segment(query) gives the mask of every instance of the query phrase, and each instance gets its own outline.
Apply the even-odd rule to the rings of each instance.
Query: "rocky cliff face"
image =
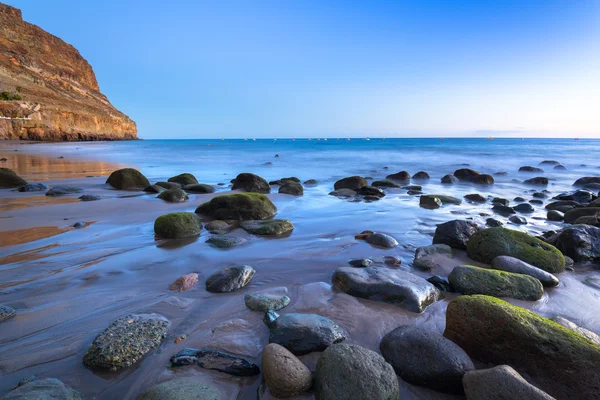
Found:
[[[94,73],[90,65],[74,47],[36,26],[23,21],[20,10],[4,4],[0,2],[0,139],[46,140],[52,141],[99,140],[114,140],[137,139],[137,130],[135,122],[112,106],[106,97],[101,93]]]

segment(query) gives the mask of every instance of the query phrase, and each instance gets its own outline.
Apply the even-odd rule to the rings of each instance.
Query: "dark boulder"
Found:
[[[269,327],[270,331],[269,342],[278,344],[284,347],[296,355],[302,355],[317,351],[322,351],[333,344],[341,342],[346,339],[346,335],[345,331],[329,318],[314,314],[291,313],[280,316],[271,323]]]
[[[574,225],[563,229],[546,239],[548,243],[552,244],[565,255],[571,258],[576,262],[600,262],[600,228],[587,225]]]
[[[132,168],[125,168],[112,172],[106,182],[106,183],[110,185],[116,189],[123,190],[142,190],[150,186],[148,179],[141,173],[137,170]]]
[[[272,217],[277,213],[277,209],[267,196],[257,193],[238,193],[233,194],[217,196],[205,203],[198,206],[195,212],[201,214],[217,219],[224,220],[250,220],[267,219]]]
[[[26,181],[20,177],[13,171],[11,169],[2,167],[0,170],[0,188],[17,188],[28,184]]]
[[[363,187],[368,185],[367,181],[363,178],[359,176],[353,176],[344,178],[335,182],[334,187],[335,190],[346,189],[354,190],[355,191],[359,191]]]
[[[247,285],[251,280],[255,273],[255,270],[249,266],[245,265],[230,265],[217,271],[207,278],[206,283],[206,290],[213,293],[219,293],[235,291]]]
[[[387,174],[386,179],[389,179],[397,181],[409,181],[411,177],[411,175],[406,171],[400,171],[400,172],[393,174],[388,175]]]
[[[433,244],[445,244],[453,248],[462,249],[466,249],[467,242],[472,235],[482,228],[476,223],[472,221],[458,220],[453,220],[437,225],[433,239]]]
[[[210,349],[203,349],[185,348],[170,358],[170,362],[173,367],[192,365],[196,365],[204,369],[215,370],[235,376],[252,376],[260,374],[260,368],[254,363],[244,358],[232,355],[218,350]]]
[[[190,185],[194,184],[198,184],[198,182],[194,175],[190,173],[182,173],[182,174],[175,176],[172,177],[168,179],[168,182],[173,182],[177,183],[182,186]]]
[[[257,175],[250,173],[241,173],[235,178],[235,182],[233,183],[232,190],[236,190],[239,189],[248,192],[262,193],[265,194],[270,193],[271,189],[267,181],[263,178]]]

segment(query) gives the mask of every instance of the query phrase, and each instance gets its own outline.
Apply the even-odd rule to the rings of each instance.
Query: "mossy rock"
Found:
[[[154,228],[155,233],[158,237],[168,239],[175,239],[198,235],[202,229],[202,225],[200,219],[196,214],[189,212],[175,212],[158,217],[155,221]]]
[[[179,203],[187,201],[189,197],[183,190],[179,188],[171,189],[162,192],[156,197],[165,201],[173,203]]]
[[[267,194],[270,193],[271,188],[267,181],[263,178],[257,175],[250,173],[242,173],[237,176],[233,182],[232,190],[242,189],[246,192],[251,192]]]
[[[206,184],[201,184],[200,183],[196,184],[185,185],[184,190],[188,192],[195,193],[205,194],[206,193],[211,193],[215,192],[215,188],[213,186]]]
[[[172,177],[168,179],[168,182],[172,182],[180,184],[182,186],[194,184],[198,184],[199,183],[194,175],[190,173],[182,173],[182,174],[175,176]]]
[[[584,207],[582,208],[575,208],[567,211],[564,215],[564,221],[567,223],[573,223],[582,217],[595,216],[600,214],[600,207]]]
[[[551,273],[559,273],[563,271],[565,266],[565,260],[563,254],[555,247],[541,240],[522,232],[508,229],[500,227],[484,229],[474,234],[467,243],[467,251],[470,258],[479,262],[490,264],[495,257],[500,256],[512,256]]]
[[[212,218],[224,220],[259,220],[271,218],[277,213],[277,208],[265,194],[253,193],[238,193],[218,196],[203,204],[198,207],[195,212]]]
[[[358,191],[364,186],[368,186],[368,182],[362,177],[358,176],[350,176],[352,177],[347,177],[339,180],[335,182],[334,186],[334,190],[347,189]]]
[[[540,299],[544,292],[542,283],[536,278],[526,275],[490,269],[481,268],[467,265],[455,267],[449,275],[448,279],[454,290],[462,294],[483,294],[496,297],[510,297],[522,300],[530,300],[534,301]]]
[[[460,205],[462,202],[462,200],[453,196],[436,194],[435,194],[434,194],[428,196],[432,196],[437,197],[442,203],[443,204],[451,204]]]
[[[531,376],[539,387],[557,399],[597,399],[599,382],[597,369],[600,364],[600,346],[581,335],[535,313],[493,297],[481,295],[460,296],[449,303],[446,313],[446,326],[444,335],[465,350],[473,359],[494,365],[508,364],[521,373]]]
[[[18,176],[15,172],[8,168],[0,168],[0,188],[14,188],[26,185],[27,183],[25,180]]]
[[[143,190],[149,186],[150,186],[150,183],[146,177],[142,173],[135,169],[131,168],[125,168],[112,172],[106,182],[106,183],[112,186],[116,189],[123,190]]]
[[[152,387],[144,392],[135,399],[138,400],[188,400],[192,399],[203,400],[219,400],[223,398],[219,391],[209,386],[203,384],[196,378],[185,377],[170,380]]]
[[[294,227],[290,220],[282,219],[273,219],[271,220],[251,220],[242,222],[241,227],[249,233],[257,235],[263,235],[268,236],[281,235],[292,231]]]

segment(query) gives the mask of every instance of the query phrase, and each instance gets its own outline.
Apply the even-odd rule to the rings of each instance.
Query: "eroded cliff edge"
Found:
[[[32,24],[25,22],[19,9],[0,3],[0,139],[60,141],[95,140],[118,140],[137,139],[137,128],[135,122],[111,105],[106,96],[101,93],[92,67],[80,54],[77,49],[55,36]]]

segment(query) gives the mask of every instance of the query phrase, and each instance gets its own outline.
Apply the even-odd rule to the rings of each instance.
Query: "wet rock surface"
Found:
[[[499,256],[492,259],[491,268],[513,273],[528,275],[537,279],[546,287],[553,287],[558,286],[559,280],[553,275],[516,258],[508,256]]]
[[[222,396],[220,392],[210,386],[202,384],[195,378],[176,378],[152,387],[144,392],[135,399],[138,400],[188,400],[192,399],[209,400],[222,400]]]
[[[270,220],[255,220],[243,221],[240,226],[249,233],[257,235],[269,236],[280,235],[290,232],[295,228],[291,222],[291,221],[283,219],[274,219]]]
[[[554,398],[526,381],[520,374],[511,367],[507,365],[500,365],[492,368],[469,371],[464,375],[463,380],[464,389],[467,400],[510,400],[517,399],[540,400],[554,400]]]
[[[206,290],[210,292],[216,293],[229,292],[240,289],[247,285],[255,274],[255,270],[249,266],[245,265],[231,265],[221,269],[212,274],[206,281]]]
[[[437,225],[433,239],[433,244],[444,244],[456,249],[466,249],[467,243],[471,236],[480,230],[481,230],[481,226],[475,222],[462,220],[453,220]]]
[[[16,315],[16,311],[11,307],[4,305],[0,305],[0,323],[14,317]]]
[[[27,185],[27,181],[20,177],[13,171],[9,168],[1,167],[0,170],[0,188],[16,188],[21,187]]]
[[[243,238],[232,236],[219,235],[217,236],[211,236],[206,242],[215,247],[223,249],[227,249],[239,246],[244,244],[248,242],[248,240]]]
[[[382,233],[375,233],[370,235],[365,239],[367,243],[371,244],[371,245],[389,249],[397,246],[398,242],[394,238],[389,235]]]
[[[596,262],[600,261],[600,228],[587,225],[576,225],[562,229],[546,240],[553,245],[565,255],[577,262]]]
[[[52,188],[46,192],[46,196],[59,196],[71,194],[80,193],[84,190],[80,188],[72,187],[57,186]]]
[[[18,188],[19,193],[20,192],[32,192],[43,191],[48,190],[48,186],[42,183],[28,183]]]
[[[178,212],[176,213],[172,213],[161,216],[156,219],[154,225],[154,230],[156,235],[161,238],[170,239],[176,239],[198,235],[203,227],[200,220],[196,214],[188,212]]]
[[[346,335],[345,331],[330,319],[319,315],[313,314],[290,313],[278,317],[269,326],[270,331],[269,342],[278,344],[284,347],[297,356],[317,351],[322,351],[333,344],[341,342],[346,339]]]
[[[19,386],[11,391],[5,396],[1,398],[4,400],[83,400],[84,396],[79,392],[67,386],[59,380],[54,378],[46,378],[29,382]]]
[[[290,303],[290,299],[287,295],[283,294],[270,293],[267,292],[263,293],[256,293],[246,294],[244,298],[244,302],[248,308],[254,311],[260,311],[265,312],[269,310],[273,310],[277,311],[285,307]]]
[[[250,173],[240,173],[235,179],[233,183],[232,189],[234,190],[238,189],[243,190],[247,192],[251,192],[267,194],[270,193],[270,186],[267,181],[263,178],[257,175]]]
[[[217,196],[205,203],[198,206],[195,212],[199,214],[204,215],[221,220],[261,220],[271,218],[277,213],[277,209],[270,199],[263,194],[253,193],[241,193],[237,194],[233,194]]]
[[[271,392],[275,397],[282,398],[286,398],[291,397],[299,393],[307,391],[311,389],[313,380],[311,371],[303,363],[284,347],[274,343],[270,343],[264,347],[262,354],[262,371],[266,382]]]
[[[150,183],[146,177],[142,173],[135,169],[131,168],[125,168],[113,172],[109,177],[106,182],[106,183],[119,190],[142,190],[150,186]]]
[[[258,375],[260,371],[259,367],[251,361],[244,358],[235,356],[218,350],[210,349],[201,349],[185,348],[173,356],[170,360],[172,366],[198,365],[200,367],[206,369],[215,370],[232,375],[239,376],[249,376]]]
[[[173,203],[179,203],[187,201],[189,198],[187,194],[183,190],[179,188],[169,189],[160,193],[157,197],[165,201]]]

